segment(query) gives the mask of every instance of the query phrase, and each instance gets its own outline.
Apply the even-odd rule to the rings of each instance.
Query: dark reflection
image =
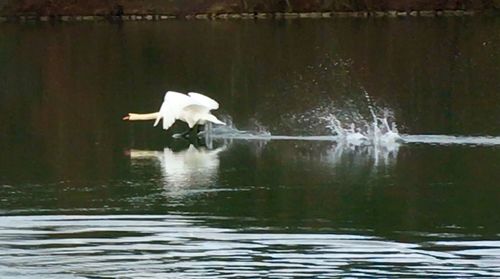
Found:
[[[160,150],[173,144],[170,134],[145,123],[130,126],[119,119],[132,108],[144,113],[159,108],[165,90],[198,91],[217,99],[221,105],[220,115],[229,115],[239,129],[251,128],[256,122],[274,134],[329,134],[329,130],[318,124],[316,112],[331,105],[368,114],[362,88],[366,89],[376,104],[393,110],[395,119],[404,133],[473,134],[498,135],[499,104],[498,95],[499,52],[497,31],[499,23],[498,18],[454,18],[420,19],[371,20],[339,19],[328,21],[174,21],[161,23],[129,22],[119,25],[104,23],[58,24],[5,24],[0,28],[0,68],[0,149],[0,181],[5,199],[4,210],[21,209],[80,210],[84,208],[105,210],[152,212],[165,210],[164,184],[168,175],[145,168],[135,172],[131,157],[123,155],[124,150]],[[328,143],[272,142],[253,149],[243,141],[231,148],[231,152],[219,154],[218,179],[205,180],[216,188],[246,189],[242,192],[213,194],[198,204],[194,201],[187,210],[250,216],[267,216],[285,223],[320,218],[350,220],[362,227],[382,226],[386,221],[397,227],[416,221],[415,215],[421,215],[431,227],[446,221],[445,215],[454,220],[458,218],[446,210],[479,204],[476,216],[466,211],[459,223],[476,223],[493,217],[485,212],[495,191],[492,183],[497,177],[493,169],[498,166],[496,148],[439,147],[404,145],[395,150],[379,151],[368,148],[334,148]],[[428,197],[420,194],[427,189],[431,199],[441,197],[428,216],[417,204],[427,204]],[[363,198],[374,196],[384,202],[369,205]],[[446,197],[435,184],[454,190]],[[367,216],[363,212],[384,212],[383,217]],[[144,202],[131,202],[136,195],[142,197]],[[295,213],[297,198],[303,208]],[[307,121],[296,121],[306,112]],[[178,124],[174,132],[185,129]],[[484,196],[487,202],[474,200]]]
[[[433,245],[439,250],[463,247],[471,243],[425,243],[435,234],[445,242],[454,238],[473,238],[479,242],[498,238],[500,219],[498,212],[500,150],[495,146],[472,146],[416,144],[403,144],[383,149],[364,146],[347,146],[333,142],[279,140],[261,141],[241,140],[204,147],[194,147],[171,138],[171,133],[152,127],[152,123],[123,123],[120,118],[131,109],[146,113],[159,109],[165,90],[201,92],[219,101],[221,108],[216,115],[230,117],[237,129],[266,131],[276,135],[327,135],[332,132],[317,119],[334,110],[370,119],[363,89],[368,92],[376,106],[390,109],[403,134],[500,135],[500,82],[499,17],[472,17],[468,18],[348,19],[275,21],[186,21],[105,23],[27,24],[1,24],[0,32],[0,215],[136,214],[142,216],[180,212],[188,216],[197,215],[204,223],[203,228],[238,231],[281,232],[295,235],[356,231],[392,242],[417,244],[426,249]],[[478,266],[492,267],[483,261],[485,253],[466,250],[468,259]],[[299,244],[285,247],[291,252],[306,251]],[[448,261],[439,266],[456,267],[464,263]],[[413,263],[405,262],[390,268],[410,267]],[[7,240],[23,241],[2,232]],[[177,123],[172,133],[186,129]]]
[[[187,204],[189,211],[202,212],[225,216],[254,217],[248,224],[298,229],[309,228],[315,230],[338,228],[372,229],[384,235],[403,230],[428,231],[446,231],[446,226],[456,226],[467,231],[491,237],[498,228],[498,217],[487,213],[496,206],[496,198],[499,193],[493,182],[499,178],[494,166],[477,165],[477,160],[491,161],[499,155],[495,148],[482,148],[427,146],[401,146],[396,157],[389,159],[387,164],[375,164],[375,159],[363,150],[343,150],[341,154],[328,143],[288,142],[269,142],[259,154],[246,144],[234,144],[221,159],[219,183],[236,191],[215,193],[206,198],[202,197],[193,204]]]

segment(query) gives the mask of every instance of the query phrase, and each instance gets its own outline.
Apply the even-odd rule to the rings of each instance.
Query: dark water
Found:
[[[2,24],[0,30],[0,277],[55,278],[107,278],[336,277],[500,277],[500,144],[500,22],[499,18],[463,18],[366,20],[348,19],[279,21],[198,21],[54,24]],[[251,139],[215,139],[206,147],[170,138],[171,133],[152,127],[151,123],[124,123],[120,119],[128,111],[147,112],[158,110],[165,90],[199,91],[217,99],[222,107],[215,114],[233,122],[238,129],[259,133],[296,136],[292,139],[269,138]],[[332,112],[347,119],[370,116],[363,90],[369,93],[377,109],[387,108],[411,143],[376,149],[371,146],[346,146],[331,140],[315,140],[314,136],[331,135],[323,118]],[[427,141],[424,135],[452,135],[464,140]],[[176,123],[173,130],[180,131],[185,127]]]

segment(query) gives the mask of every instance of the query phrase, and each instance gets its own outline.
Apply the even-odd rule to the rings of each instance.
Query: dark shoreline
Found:
[[[383,0],[188,0],[109,0],[105,1],[99,0],[0,0],[0,21],[24,21],[28,20],[47,21],[57,21],[142,20],[191,19],[233,19],[298,18],[361,17],[448,16],[479,15],[500,15],[500,0]]]
[[[0,22],[14,22],[37,21],[45,22],[52,21],[61,21],[65,22],[78,21],[159,21],[177,19],[217,20],[246,19],[290,19],[307,18],[311,19],[330,18],[372,18],[425,17],[455,17],[479,15],[485,15],[492,16],[497,15],[491,12],[459,10],[429,10],[425,11],[413,11],[409,12],[393,11],[347,12],[314,12],[292,13],[227,13],[211,14],[205,13],[181,15],[155,14],[141,14],[114,16],[110,15],[56,15],[46,16],[24,15],[0,16]]]

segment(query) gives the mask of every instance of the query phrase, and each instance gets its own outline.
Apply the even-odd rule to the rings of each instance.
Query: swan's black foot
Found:
[[[182,138],[186,139],[191,138],[198,138],[198,135],[202,135],[203,133],[203,132],[200,125],[197,124],[191,128],[190,128],[184,132],[179,134],[174,134],[173,137],[176,138]]]
[[[190,143],[197,148],[202,147],[206,147],[206,144],[204,138],[197,137],[195,138],[189,138]]]
[[[196,135],[199,136],[203,135],[205,134],[205,130],[203,125],[197,125],[194,127],[196,131]]]

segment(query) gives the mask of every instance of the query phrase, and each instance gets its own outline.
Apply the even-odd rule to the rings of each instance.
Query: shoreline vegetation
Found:
[[[498,15],[500,11],[500,0],[409,0],[405,1],[395,0],[195,0],[191,1],[179,0],[152,0],[148,1],[134,0],[41,0],[0,0],[0,22],[38,21],[156,21],[174,19],[287,19],[300,18],[326,18],[349,17],[361,18],[398,17],[418,17],[489,15]]]
[[[444,17],[455,16],[494,15],[496,14],[469,10],[427,10],[423,11],[413,11],[409,12],[393,11],[381,11],[339,12],[299,12],[283,13],[279,12],[273,13],[228,13],[210,14],[206,13],[182,15],[162,14],[137,14],[116,16],[114,15],[52,15],[48,16],[26,15],[20,15],[0,16],[0,22],[13,22],[36,21],[46,22],[51,21],[61,21],[65,22],[76,21],[157,21],[177,19],[219,20],[242,19],[279,19],[318,18],[379,18],[386,17],[390,18],[405,17]]]

